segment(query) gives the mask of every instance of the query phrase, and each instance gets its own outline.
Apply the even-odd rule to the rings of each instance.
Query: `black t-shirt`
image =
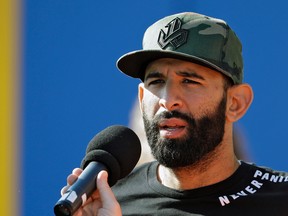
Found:
[[[157,162],[152,162],[135,169],[131,174],[117,183],[112,188],[121,206],[123,215],[160,215],[167,216],[194,215],[239,216],[254,216],[258,215],[265,216],[288,216],[288,173],[275,171],[243,162],[233,175],[221,182],[208,186],[196,189],[181,191],[171,189],[164,186],[158,181],[156,175],[158,164]]]

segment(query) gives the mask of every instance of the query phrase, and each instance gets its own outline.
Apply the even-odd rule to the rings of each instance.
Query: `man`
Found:
[[[143,50],[132,52],[121,57],[117,63],[118,68],[125,74],[143,80],[139,85],[139,101],[149,145],[156,161],[144,165],[136,169],[127,177],[119,181],[111,190],[107,184],[107,172],[101,172],[98,177],[98,189],[87,203],[74,215],[122,215],[153,215],[288,215],[288,173],[275,171],[243,162],[238,160],[234,154],[233,139],[233,124],[243,116],[248,109],[253,99],[252,88],[247,84],[243,83],[243,66],[240,41],[225,21],[194,13],[180,13],[163,18],[149,27],[145,33],[143,41]],[[80,173],[81,169],[75,169],[68,179],[68,183],[72,184]]]

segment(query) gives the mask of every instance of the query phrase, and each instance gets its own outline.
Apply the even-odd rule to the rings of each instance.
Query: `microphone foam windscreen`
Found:
[[[86,154],[81,164],[81,168],[84,169],[91,161],[95,161],[103,163],[108,169],[109,175],[109,185],[112,186],[120,179],[124,177],[130,173],[136,165],[140,157],[141,151],[141,145],[140,141],[138,137],[134,131],[124,126],[119,125],[115,125],[107,128],[95,135],[89,143],[86,150]]]

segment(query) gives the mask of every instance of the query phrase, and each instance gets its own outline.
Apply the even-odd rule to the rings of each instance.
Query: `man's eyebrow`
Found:
[[[181,72],[176,72],[177,75],[184,77],[188,77],[195,78],[203,80],[205,80],[205,78],[197,73],[193,71],[179,71]]]
[[[178,71],[180,72],[176,72],[176,74],[182,77],[186,77],[195,78],[203,80],[205,80],[205,78],[197,73],[193,71]],[[147,76],[145,77],[144,81],[146,81],[151,78],[163,78],[164,76],[163,74],[157,71],[151,71],[153,72],[149,72]]]
[[[151,78],[162,78],[165,76],[163,74],[157,71],[151,71],[153,72],[149,72],[147,76],[145,76],[144,81],[145,81]]]

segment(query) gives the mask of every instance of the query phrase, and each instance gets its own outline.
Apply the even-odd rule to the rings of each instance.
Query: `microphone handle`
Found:
[[[107,170],[106,166],[101,163],[95,161],[91,161],[87,166],[80,175],[74,184],[70,187],[68,189],[62,196],[55,205],[54,208],[54,212],[56,216],[72,216],[86,201],[96,189],[97,188],[96,183],[96,179],[99,172],[103,170]]]

